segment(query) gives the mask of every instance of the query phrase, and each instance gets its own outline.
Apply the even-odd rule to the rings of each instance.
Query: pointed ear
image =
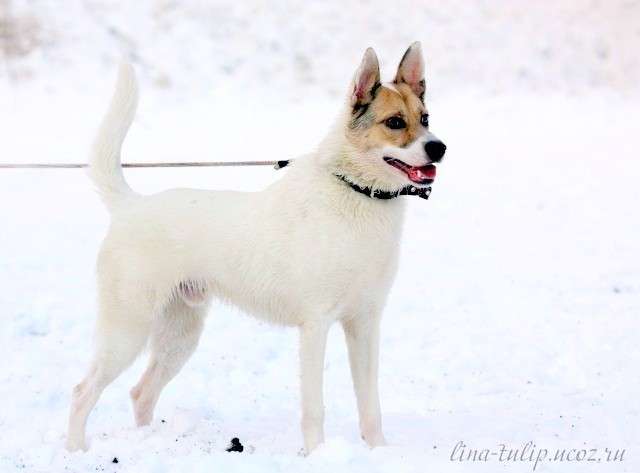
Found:
[[[372,48],[368,48],[365,52],[361,63],[355,74],[353,84],[353,88],[351,96],[351,107],[362,106],[371,102],[375,95],[375,90],[380,86],[380,78],[379,63],[376,54]]]
[[[425,84],[424,75],[425,67],[420,42],[416,41],[408,48],[400,62],[394,83],[406,83],[419,98],[424,102]]]

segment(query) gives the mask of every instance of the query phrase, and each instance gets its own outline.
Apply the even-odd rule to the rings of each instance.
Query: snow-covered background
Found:
[[[82,162],[112,89],[116,63],[124,56],[134,63],[143,83],[140,110],[125,147],[127,161],[281,159],[308,151],[319,141],[338,109],[347,84],[366,46],[375,46],[388,78],[409,43],[419,38],[426,53],[432,128],[450,147],[429,202],[410,200],[400,271],[383,320],[381,388],[385,430],[391,446],[371,451],[358,438],[356,412],[342,336],[337,328],[331,333],[326,364],[327,443],[307,459],[300,456],[296,331],[267,326],[226,307],[213,307],[199,350],[162,396],[153,426],[135,430],[127,392],[144,368],[142,359],[107,389],[89,421],[90,452],[70,455],[62,448],[70,391],[86,369],[95,311],[93,261],[109,219],[81,171],[0,171],[0,472],[256,471],[365,472],[532,471],[532,462],[451,462],[450,453],[458,440],[475,449],[519,448],[529,440],[546,449],[626,449],[624,462],[543,462],[536,472],[640,472],[640,211],[640,1],[557,1],[491,0],[291,2],[42,0],[0,0],[0,162]],[[129,170],[126,176],[137,191],[152,192],[175,186],[256,190],[280,175],[267,168],[194,170]],[[239,437],[248,449],[240,455],[224,452],[231,437]]]

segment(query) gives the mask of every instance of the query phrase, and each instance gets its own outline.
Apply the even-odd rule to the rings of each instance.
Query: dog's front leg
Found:
[[[304,324],[300,328],[300,361],[302,416],[301,423],[306,453],[308,454],[324,441],[323,425],[324,419],[323,390],[323,377],[325,352],[328,329],[328,325],[324,323],[317,323],[313,322]]]
[[[387,445],[382,432],[380,405],[378,390],[378,368],[380,316],[368,316],[364,315],[342,322],[348,349],[354,388],[358,405],[361,435],[368,445],[372,447]]]

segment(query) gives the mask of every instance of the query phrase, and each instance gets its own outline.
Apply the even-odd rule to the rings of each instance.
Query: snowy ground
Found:
[[[601,463],[542,461],[536,472],[640,472],[640,177],[640,94],[632,90],[640,75],[636,54],[638,2],[556,2],[549,12],[528,2],[447,2],[448,8],[420,8],[405,27],[394,30],[378,19],[387,13],[400,21],[402,8],[388,12],[385,2],[375,2],[362,21],[349,28],[340,23],[336,6],[301,11],[285,4],[269,9],[259,1],[195,8],[192,3],[157,2],[156,23],[140,22],[150,1],[130,15],[109,2],[68,2],[68,18],[50,1],[17,3],[16,14],[22,14],[36,3],[46,45],[25,58],[6,63],[0,77],[0,162],[82,161],[112,88],[114,42],[125,43],[143,78],[140,112],[126,143],[125,156],[130,161],[280,159],[307,152],[319,141],[338,109],[344,80],[349,77],[371,28],[388,72],[411,39],[423,39],[432,61],[431,128],[449,147],[430,201],[410,200],[400,270],[382,324],[381,388],[385,433],[392,446],[369,451],[358,437],[355,405],[342,336],[337,328],[331,333],[326,363],[327,442],[307,459],[298,455],[300,447],[296,332],[268,326],[226,307],[214,306],[198,351],[162,396],[153,426],[135,429],[127,393],[143,369],[143,358],[107,389],[89,421],[90,452],[70,455],[63,448],[70,391],[86,369],[95,311],[93,261],[109,220],[82,171],[0,171],[0,395],[0,471],[57,472],[214,472],[458,472],[533,471],[534,462],[451,462],[452,449],[461,440],[471,449],[521,448],[528,440],[545,449],[597,449]],[[149,193],[176,186],[256,190],[277,179],[280,173],[267,168],[196,170],[129,170],[126,177],[136,190]],[[201,23],[212,11],[222,16],[226,43]],[[239,437],[248,450],[239,455],[224,452],[232,437]],[[623,462],[605,463],[606,449],[626,449]],[[163,33],[195,46],[181,56]],[[129,28],[128,40],[109,32],[109,24]],[[433,36],[430,44],[417,30],[422,20]],[[235,20],[253,16],[264,19],[263,26]],[[341,8],[359,15],[356,3],[340,2]],[[248,54],[264,43],[261,59]],[[197,61],[206,55],[213,58],[208,66]]]
[[[382,345],[381,388],[386,432],[392,446],[369,452],[358,438],[355,408],[340,331],[332,332],[326,365],[327,444],[307,460],[297,456],[299,448],[296,332],[267,326],[222,306],[213,308],[199,351],[166,391],[158,407],[157,420],[150,428],[134,429],[127,393],[143,367],[140,361],[108,389],[88,424],[93,446],[89,453],[69,455],[62,446],[70,390],[85,368],[94,316],[93,259],[108,219],[81,171],[4,171],[0,174],[1,258],[4,369],[0,370],[0,397],[6,407],[0,412],[0,471],[329,471],[484,471],[479,464],[450,462],[452,447],[460,440],[474,448],[494,448],[501,442],[517,448],[530,439],[544,448],[627,448],[625,463],[607,464],[605,471],[636,471],[640,468],[638,307],[640,302],[638,186],[640,167],[635,159],[640,141],[634,116],[639,101],[603,96],[574,99],[547,97],[437,99],[432,106],[433,128],[451,146],[430,202],[411,200],[404,241],[402,265],[385,315]],[[143,104],[139,121],[134,125],[126,153],[132,159],[142,156],[163,159],[198,156],[278,158],[293,155],[313,145],[333,115],[334,103],[253,110],[258,136],[248,141],[224,129],[224,121],[242,118],[187,106],[159,116]],[[79,159],[102,107],[98,100],[74,106],[74,125],[16,111],[5,127],[19,131],[29,123],[42,132],[30,137],[9,132],[7,139],[24,159],[53,160],[68,150],[68,159]],[[150,192],[172,185],[248,189],[263,187],[279,174],[269,169],[128,171],[133,187]],[[260,138],[283,125],[293,129],[296,142],[278,143]],[[227,454],[223,450],[234,435],[255,449],[252,454]],[[546,464],[539,471],[579,471],[588,464]],[[530,471],[532,463],[509,465],[508,471]],[[306,120],[291,119],[306,110],[315,110]],[[193,138],[186,153],[177,152],[188,137]]]

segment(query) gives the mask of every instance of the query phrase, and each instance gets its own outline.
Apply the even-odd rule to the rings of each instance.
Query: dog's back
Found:
[[[357,297],[365,287],[372,291],[372,301],[384,295],[387,291],[376,291],[375,286],[391,278],[397,255],[397,236],[379,232],[383,224],[391,223],[400,232],[399,222],[379,221],[355,222],[344,216],[334,215],[318,205],[308,206],[307,200],[291,197],[284,182],[276,192],[272,189],[256,193],[183,189],[173,189],[149,196],[130,197],[127,206],[116,210],[101,250],[98,265],[98,279],[120,281],[125,292],[132,287],[144,289],[154,299],[154,307],[160,307],[173,297],[186,297],[180,288],[194,281],[204,289],[205,301],[212,297],[227,301],[262,319],[285,325],[299,325],[310,313],[327,314],[339,300],[345,305],[359,303]],[[375,273],[362,272],[360,268],[366,263],[376,268]]]

